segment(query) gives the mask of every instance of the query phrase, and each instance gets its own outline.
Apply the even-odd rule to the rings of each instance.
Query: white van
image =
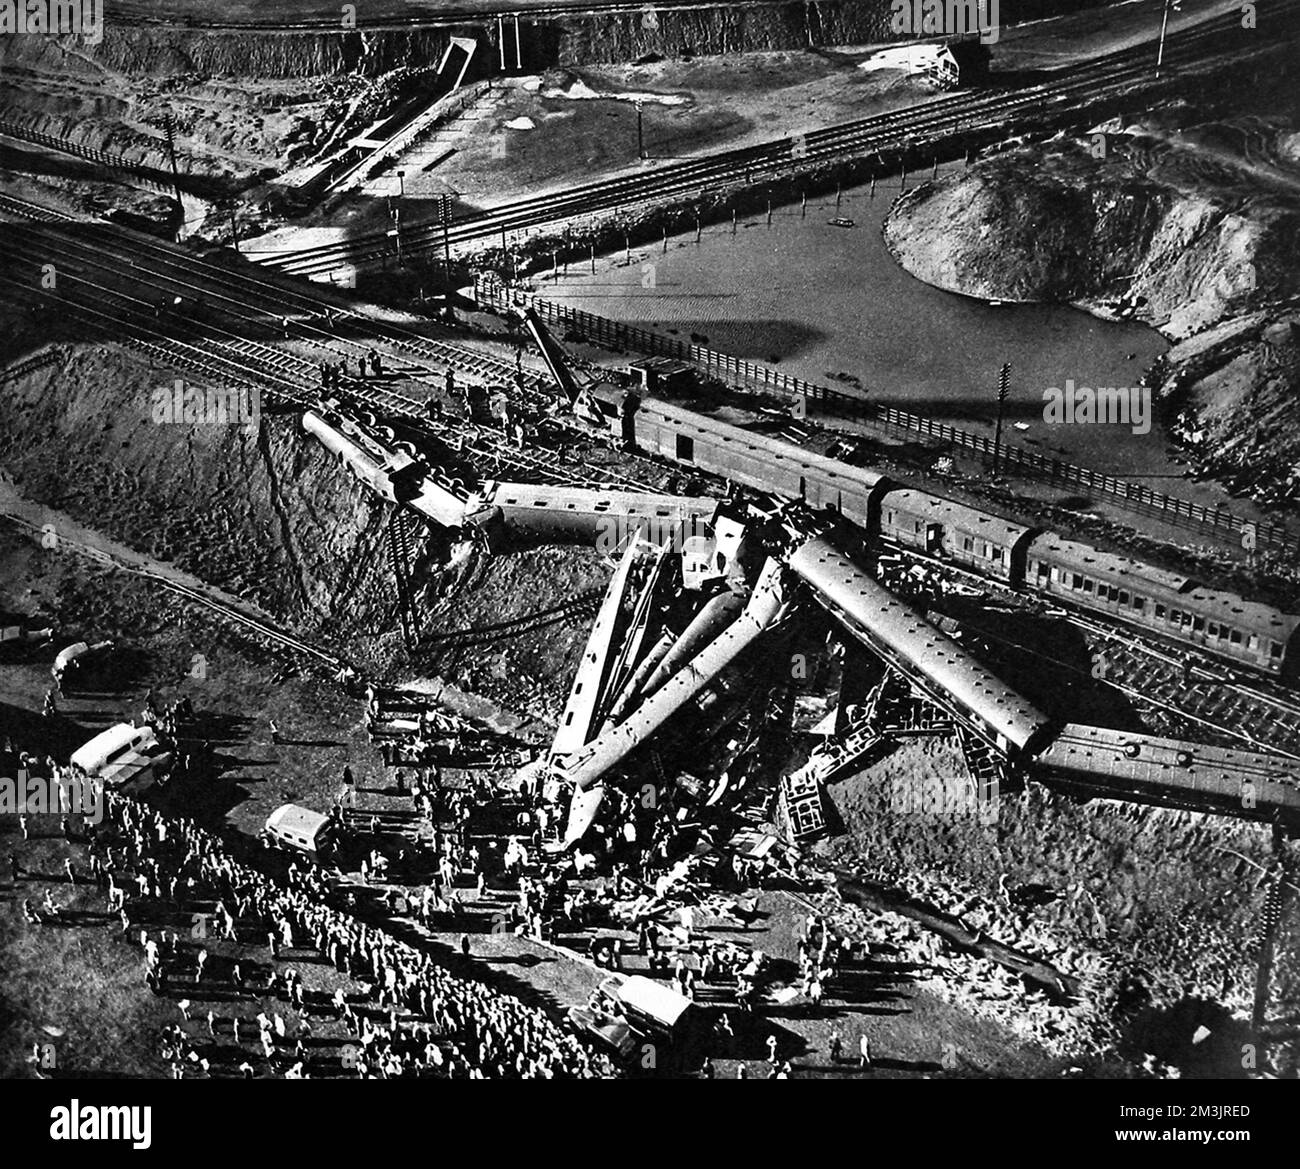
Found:
[[[287,804],[278,808],[267,818],[261,837],[274,844],[315,854],[327,849],[332,844],[332,832],[327,817],[322,814],[295,804]]]
[[[612,975],[600,984],[600,991],[617,1005],[634,1029],[644,1034],[659,1034],[674,1040],[683,1038],[693,1030],[699,1010],[689,998],[652,979],[638,975],[623,977]]]
[[[100,779],[106,786],[119,787],[136,778],[161,778],[167,774],[173,762],[173,754],[160,744],[153,726],[136,727],[122,722],[100,733],[86,743],[71,755],[70,763],[91,778]]]

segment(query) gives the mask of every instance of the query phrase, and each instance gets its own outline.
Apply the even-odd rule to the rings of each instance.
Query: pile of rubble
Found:
[[[1054,1056],[1071,1057],[1098,1053],[1113,1045],[1115,1037],[1106,1012],[1092,992],[1110,981],[1107,963],[1097,956],[1060,949],[1057,960],[1071,959],[1072,965],[1062,970],[1082,980],[1088,990],[1080,1002],[1070,1005],[1054,1005],[1041,991],[1027,991],[1021,978],[993,961],[955,950],[913,920],[891,912],[873,913],[841,902],[834,894],[825,894],[819,907],[840,934],[867,941],[874,947],[895,947],[899,963],[914,964],[927,972],[912,985],[974,1015],[995,1021],[1026,1041],[1035,1043]],[[1030,950],[1033,939],[1021,938],[1007,942]],[[1040,949],[1033,951],[1046,959],[1053,957]]]

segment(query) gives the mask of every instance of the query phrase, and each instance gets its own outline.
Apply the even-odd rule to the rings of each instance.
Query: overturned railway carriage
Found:
[[[1049,733],[1049,718],[1026,699],[999,680],[955,642],[882,587],[856,564],[821,536],[804,542],[788,559],[789,568],[812,589],[820,604],[854,635],[978,735],[1004,754],[1014,756],[1038,749]]]
[[[1284,757],[1070,723],[1038,757],[1035,765],[1044,779],[1088,795],[1107,796],[1199,810],[1217,810],[1242,817],[1300,827],[1300,762]]]
[[[382,445],[370,440],[354,425],[325,411],[307,411],[302,418],[303,429],[314,436],[346,466],[357,479],[391,502],[407,502],[419,496],[426,469],[404,452],[386,450]]]
[[[498,510],[507,526],[543,537],[590,542],[594,536],[598,549],[608,553],[621,550],[635,536],[661,544],[708,530],[717,510],[718,500],[706,497],[678,497],[621,490],[488,482],[481,493],[481,506]]]

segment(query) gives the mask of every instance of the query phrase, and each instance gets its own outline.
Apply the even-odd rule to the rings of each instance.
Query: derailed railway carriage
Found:
[[[1049,717],[990,672],[958,644],[885,589],[828,540],[820,537],[808,540],[788,557],[789,568],[812,589],[818,600],[841,624],[957,718],[998,750],[1013,757],[1036,751],[1050,733]]]
[[[636,407],[631,427],[636,445],[643,451],[726,478],[749,487],[803,501],[811,507],[833,511],[870,532],[878,530],[880,497],[893,485],[884,475],[820,455],[779,439],[763,435],[654,399],[645,399]]]
[[[351,421],[323,406],[317,410],[306,411],[302,418],[302,429],[315,437],[350,470],[357,479],[391,502],[405,502],[418,496],[427,468],[404,452],[389,450],[369,437]]]
[[[1046,779],[1088,795],[1117,797],[1199,810],[1218,809],[1241,817],[1300,826],[1300,761],[1239,749],[1166,739],[1149,735],[1069,723],[1034,762]]]

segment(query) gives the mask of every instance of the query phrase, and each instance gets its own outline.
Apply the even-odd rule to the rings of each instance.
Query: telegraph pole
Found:
[[[643,125],[643,101],[638,99],[635,103],[637,118],[638,159],[645,160],[647,156],[644,146]]]
[[[996,477],[999,466],[1000,444],[1003,422],[1004,404],[1009,394],[1009,380],[1011,368],[1011,363],[1007,362],[1002,365],[999,373],[997,395],[998,406],[995,431],[993,466],[993,473]]]
[[[1161,28],[1155,74],[1155,79],[1159,79],[1163,60],[1163,56],[1169,13],[1173,0],[1164,0]]]
[[[449,284],[451,280],[451,256],[450,249],[449,228],[451,213],[451,195],[444,193],[441,197],[441,202],[440,206],[443,230],[444,258]]]
[[[179,219],[177,234],[178,243],[183,234],[185,225],[185,213],[179,181],[179,171],[176,157],[175,144],[175,118],[169,109],[165,116],[164,123],[169,160],[173,178],[175,198]]]

